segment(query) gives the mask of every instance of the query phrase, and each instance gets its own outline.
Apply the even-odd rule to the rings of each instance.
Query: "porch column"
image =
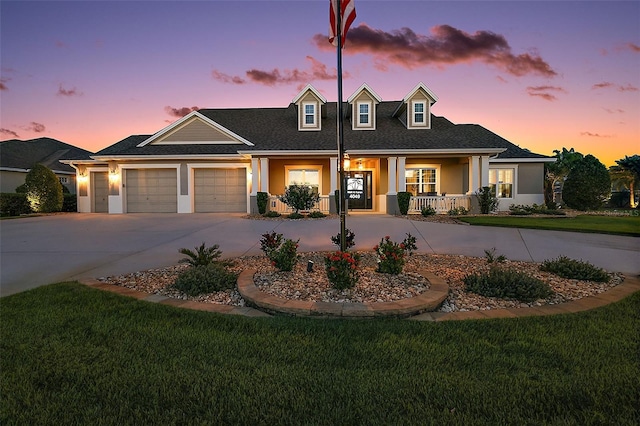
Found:
[[[269,193],[269,158],[260,158],[260,191]]]
[[[339,214],[338,208],[334,194],[335,194],[335,191],[339,189],[338,180],[338,157],[330,157],[330,189],[328,194],[329,196],[329,209],[331,214]]]
[[[468,194],[473,194],[479,187],[479,175],[480,175],[479,171],[480,157],[478,156],[471,156],[469,159],[469,185]]]
[[[251,158],[251,190],[250,194],[252,197],[256,196],[258,191],[259,185],[259,158]]]
[[[397,198],[397,157],[387,157],[388,165],[388,191],[386,197],[386,204],[387,214],[396,215],[400,214]]]
[[[489,156],[482,156],[481,159],[481,187],[484,187],[489,185]]]
[[[405,176],[406,162],[406,157],[398,157],[397,171],[398,181],[398,191],[401,192],[405,192],[406,190],[406,180]]]

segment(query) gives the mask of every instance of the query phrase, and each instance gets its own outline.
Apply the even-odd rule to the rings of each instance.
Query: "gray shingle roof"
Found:
[[[29,140],[19,140],[15,139],[4,141],[0,143],[0,164],[2,168],[30,169],[36,164],[42,164],[54,171],[69,172],[75,173],[75,170],[70,166],[59,162],[59,160],[65,160],[69,159],[80,160],[89,160],[92,153],[88,151],[51,138],[40,138]]]
[[[211,109],[200,109],[199,113],[251,142],[255,145],[159,145],[149,144],[142,147],[136,146],[151,135],[131,136],[98,152],[96,156],[137,156],[221,155],[257,151],[316,151],[337,150],[336,130],[337,102],[324,104],[320,131],[299,131],[297,127],[297,112],[294,103],[285,108]],[[376,131],[352,130],[348,117],[344,122],[344,145],[346,151],[353,150],[402,150],[409,153],[413,150],[484,149],[506,148],[497,158],[509,158],[544,159],[549,157],[524,150],[481,126],[474,124],[454,124],[445,118],[432,115],[431,129],[419,130],[408,130],[398,118],[391,116],[398,106],[397,102],[381,102],[377,107]]]

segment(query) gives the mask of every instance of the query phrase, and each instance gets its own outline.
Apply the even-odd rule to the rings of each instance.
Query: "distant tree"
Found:
[[[608,170],[598,159],[591,155],[587,155],[575,163],[572,167],[564,183],[562,196],[565,203],[570,207],[579,210],[591,210],[600,208],[609,195],[611,190],[611,181]]]
[[[52,170],[41,164],[37,164],[26,174],[24,188],[31,207],[34,212],[54,212],[61,211],[63,204],[63,193],[62,186],[59,180]]]
[[[583,154],[575,151],[574,148],[567,149],[563,147],[562,151],[558,150],[554,150],[556,161],[553,163],[545,163],[545,202],[548,206],[554,202],[553,197],[553,190],[556,184],[559,184],[562,189],[564,181],[575,164],[583,158]]]
[[[634,193],[635,188],[640,185],[640,155],[636,155],[630,156],[626,156],[622,159],[616,161],[617,165],[609,168],[612,180],[630,191],[630,205],[633,209],[638,206]]]

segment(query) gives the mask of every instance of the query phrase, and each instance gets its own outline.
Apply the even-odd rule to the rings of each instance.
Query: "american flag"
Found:
[[[347,32],[350,26],[355,19],[356,15],[354,0],[340,0],[341,34],[340,32],[341,40],[341,48],[344,47]],[[337,46],[338,31],[337,27],[338,17],[337,13],[338,9],[338,0],[330,0],[330,14],[329,37],[329,42],[335,46]]]

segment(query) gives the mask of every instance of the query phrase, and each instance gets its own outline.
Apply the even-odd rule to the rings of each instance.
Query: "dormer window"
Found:
[[[304,113],[304,122],[303,126],[308,127],[316,127],[316,103],[303,103]]]
[[[370,125],[371,121],[370,117],[371,105],[369,102],[360,102],[362,103],[358,103],[358,124],[362,126],[366,126]]]
[[[426,101],[412,101],[412,126],[427,126],[426,119]]]

